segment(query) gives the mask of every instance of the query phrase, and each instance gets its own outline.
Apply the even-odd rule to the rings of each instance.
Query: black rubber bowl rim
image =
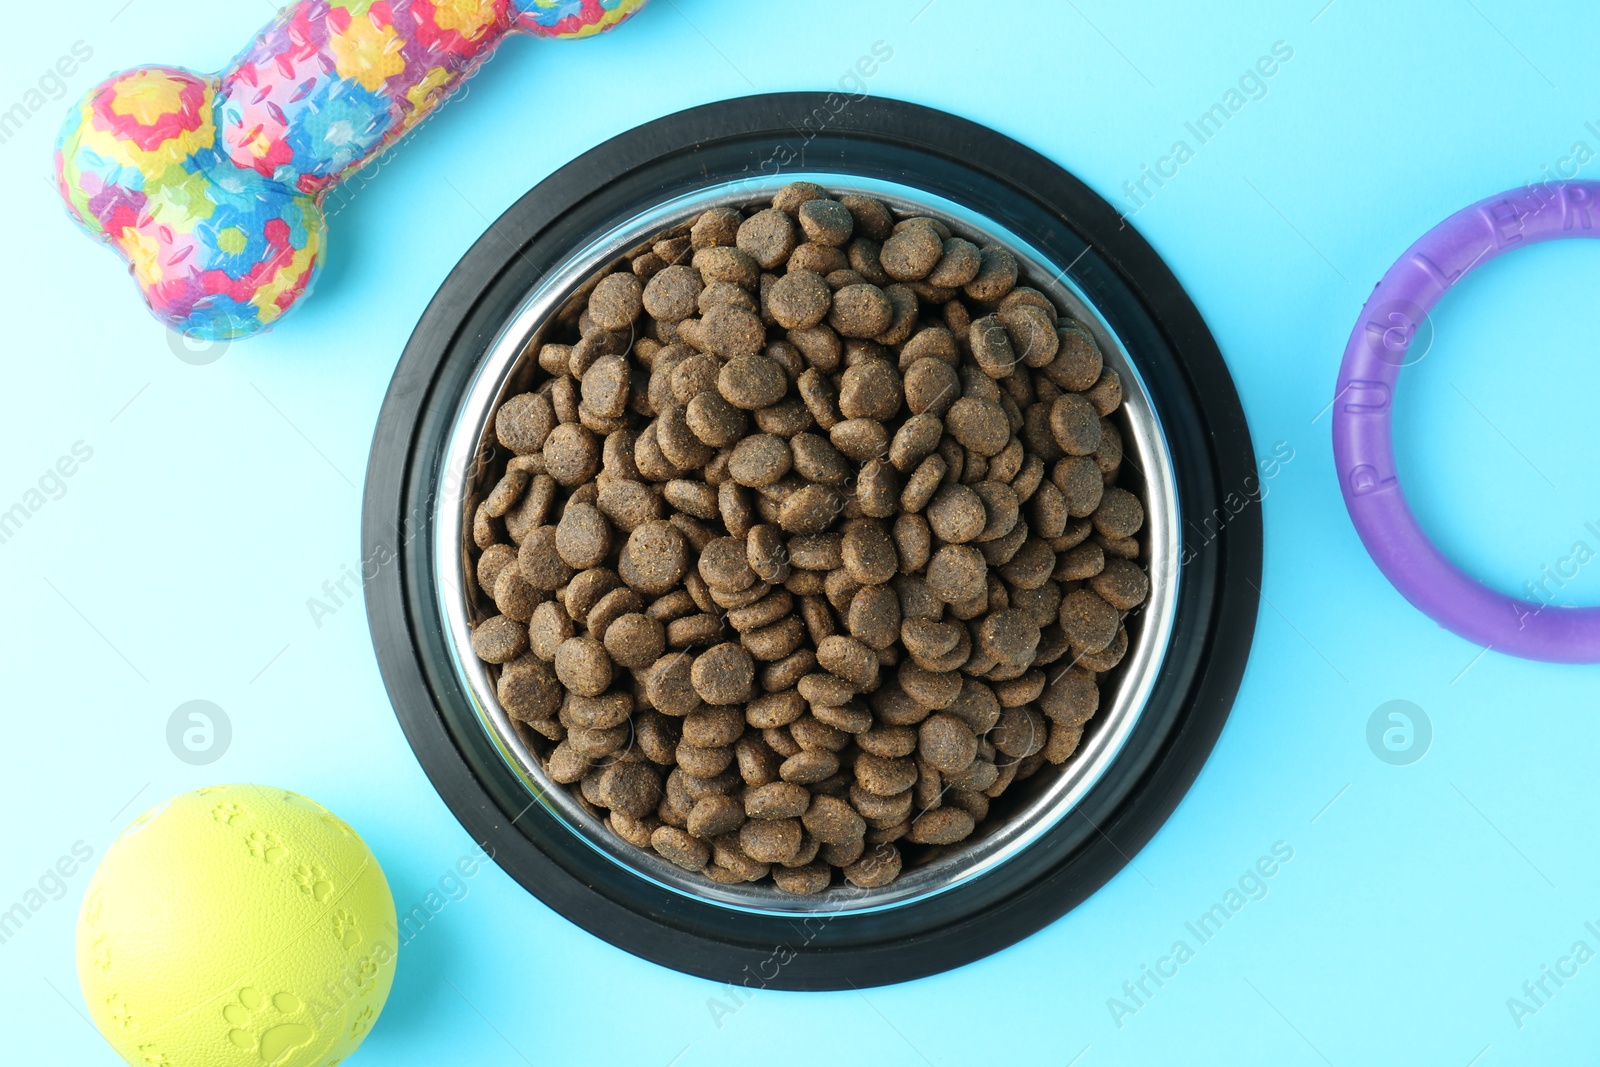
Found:
[[[1108,204],[1056,163],[987,128],[936,110],[897,101],[816,93],[785,93],[733,99],[680,112],[621,134],[554,172],[501,216],[453,270],[423,315],[402,356],[381,411],[371,450],[363,509],[363,569],[370,626],[381,674],[407,739],[436,789],[460,822],[512,877],[561,915],[628,952],[684,972],[752,987],[827,989],[881,985],[927,976],[980,958],[1026,937],[1082,902],[1131,860],[1164,822],[1195,779],[1224,724],[1241,680],[1254,631],[1262,557],[1260,508],[1231,515],[1223,502],[1251,486],[1256,462],[1241,405],[1225,363],[1200,315],[1160,257]],[[885,177],[923,188],[994,218],[1063,264],[1122,339],[1142,374],[1172,451],[1181,521],[1197,532],[1196,515],[1222,523],[1201,545],[1187,537],[1171,640],[1153,692],[1122,751],[1076,808],[1025,850],[987,873],[930,898],[869,914],[783,917],[742,912],[667,890],[617,866],[535,804],[479,724],[452,668],[431,572],[432,494],[446,437],[467,381],[500,328],[542,273],[589,236],[698,185],[782,168]]]

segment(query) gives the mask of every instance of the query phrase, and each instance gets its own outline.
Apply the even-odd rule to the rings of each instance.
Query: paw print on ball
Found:
[[[301,1000],[291,993],[279,992],[269,998],[259,990],[247,986],[240,990],[236,1000],[223,1007],[224,1020],[231,1026],[226,1038],[236,1047],[256,1053],[263,1064],[271,1065],[281,1060],[285,1055],[309,1042],[316,1035],[311,1027],[288,1018],[304,1009]]]
[[[352,1036],[359,1037],[365,1034],[372,1026],[377,1015],[371,1007],[367,1006],[361,1010],[351,1024],[350,1031]]]
[[[336,937],[347,950],[356,948],[361,942],[363,938],[355,917],[348,910],[340,909],[335,914],[333,918],[333,924]]]
[[[249,811],[244,805],[234,802],[222,802],[211,809],[212,818],[223,825],[231,826],[249,816]]]
[[[327,871],[319,865],[303,865],[296,868],[295,879],[302,893],[313,898],[319,903],[326,901],[333,894],[334,886]]]
[[[245,841],[252,855],[266,863],[271,864],[279,862],[288,854],[288,849],[275,834],[269,831],[252,831],[245,836]]]
[[[116,994],[112,994],[107,997],[105,1002],[116,1025],[124,1030],[130,1031],[135,1029],[136,1024],[130,1008],[125,1000]]]
[[[112,954],[108,939],[102,935],[93,942],[90,951],[90,957],[95,967],[105,974],[110,972],[112,964]]]
[[[177,1067],[173,1060],[160,1051],[155,1044],[144,1044],[139,1046],[139,1051],[144,1067]]]

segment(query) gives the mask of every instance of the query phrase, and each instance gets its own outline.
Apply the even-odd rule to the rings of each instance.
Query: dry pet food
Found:
[[[495,668],[500,701],[546,769],[624,841],[721,884],[769,881],[787,893],[813,894],[839,884],[878,888],[1006,817],[1002,796],[1018,782],[1071,759],[1100,703],[1100,684],[1129,650],[1127,620],[1148,598],[1141,497],[1122,484],[1121,384],[1088,331],[1019,279],[1019,260],[1006,249],[967,240],[933,217],[901,217],[877,200],[794,183],[765,204],[714,209],[658,237],[588,289],[533,352],[535,387],[504,402],[494,416],[495,462],[473,501],[471,571],[477,593],[473,649]]]

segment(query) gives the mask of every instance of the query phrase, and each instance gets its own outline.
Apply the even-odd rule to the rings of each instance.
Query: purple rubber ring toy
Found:
[[[1509,250],[1544,241],[1573,237],[1600,238],[1600,182],[1554,182],[1503,193],[1456,212],[1411,246],[1375,287],[1347,344],[1334,401],[1333,440],[1335,463],[1348,511],[1366,548],[1384,575],[1413,605],[1450,631],[1487,648],[1529,659],[1565,663],[1600,663],[1600,608],[1568,609],[1519,599],[1492,590],[1449,562],[1421,530],[1399,485],[1392,443],[1391,420],[1393,390],[1418,327],[1445,292],[1474,268]]]

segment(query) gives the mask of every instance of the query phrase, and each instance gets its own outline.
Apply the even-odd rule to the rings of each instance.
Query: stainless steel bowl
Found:
[[[867,913],[916,903],[987,873],[1024,850],[1069,813],[1112,763],[1140,716],[1166,655],[1176,608],[1180,520],[1173,462],[1144,382],[1117,334],[1067,275],[1074,264],[1054,262],[1017,234],[951,200],[919,190],[915,185],[826,172],[788,173],[714,184],[660,204],[591,240],[542,277],[490,345],[454,417],[440,476],[432,496],[437,508],[433,551],[440,620],[449,640],[452,666],[473,702],[478,722],[527,790],[528,806],[542,805],[597,852],[637,877],[689,897],[739,911],[770,915]],[[1074,758],[1060,768],[1047,767],[1012,790],[972,837],[919,867],[909,865],[896,881],[879,889],[834,888],[813,897],[797,897],[767,885],[721,885],[617,839],[575,796],[546,776],[525,735],[500,706],[487,666],[474,656],[470,639],[473,613],[464,576],[469,557],[471,509],[483,491],[483,458],[494,445],[492,416],[504,399],[527,388],[544,333],[598,277],[659,233],[715,206],[750,204],[768,200],[779,187],[796,180],[812,181],[837,193],[856,192],[879,198],[898,211],[933,216],[978,244],[998,243],[1012,250],[1022,263],[1022,281],[1042,291],[1095,335],[1107,362],[1122,378],[1125,461],[1142,481],[1150,599],[1128,623],[1131,648],[1102,693],[1102,704]]]

